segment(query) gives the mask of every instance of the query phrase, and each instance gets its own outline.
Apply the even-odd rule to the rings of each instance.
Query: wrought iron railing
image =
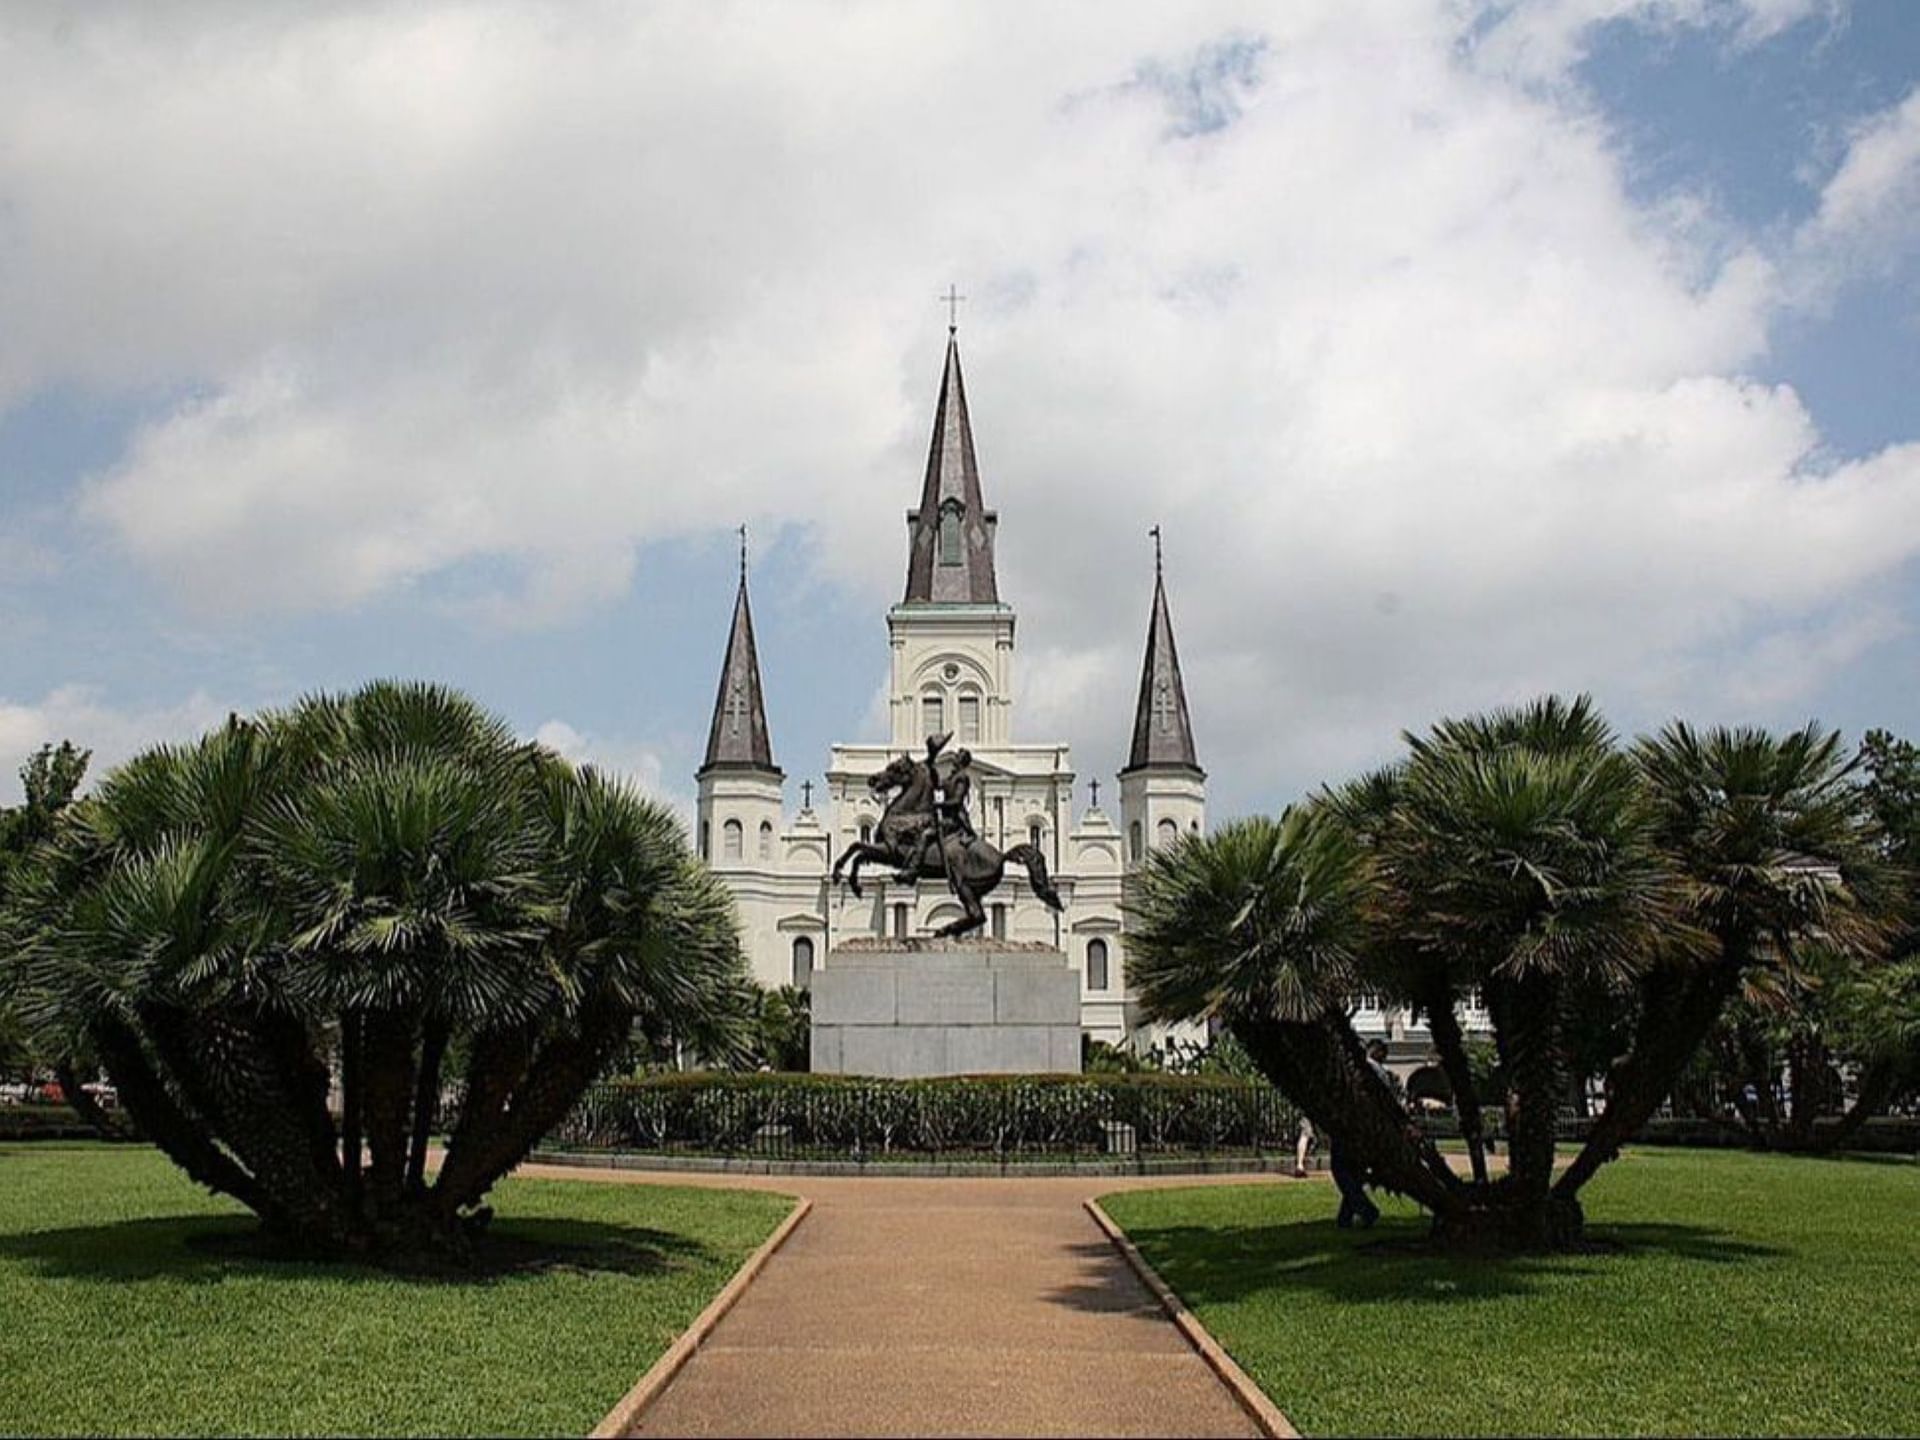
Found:
[[[871,1080],[779,1075],[731,1076],[673,1076],[597,1085],[546,1142],[546,1148],[749,1157],[773,1160],[858,1162],[931,1160],[1012,1163],[1031,1160],[1262,1156],[1291,1153],[1297,1134],[1297,1111],[1273,1087],[1257,1082],[1154,1076],[1031,1077]]]

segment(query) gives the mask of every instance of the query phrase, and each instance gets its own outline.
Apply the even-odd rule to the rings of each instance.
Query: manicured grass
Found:
[[[1416,1240],[1426,1227],[1410,1204],[1385,1200],[1386,1217],[1372,1233],[1336,1230],[1332,1187],[1323,1184],[1144,1191],[1109,1196],[1101,1202],[1209,1329],[1304,1433],[1388,1434],[1905,1434],[1920,1423],[1920,1170],[1908,1161],[1837,1160],[1665,1150],[1630,1153],[1587,1187],[1586,1208],[1594,1235],[1622,1243],[1619,1254],[1493,1262],[1454,1261],[1380,1248]]]
[[[507,1181],[495,1191],[496,1230],[530,1258],[536,1248],[554,1259],[478,1279],[407,1279],[373,1269],[254,1259],[245,1240],[255,1226],[244,1211],[197,1188],[151,1148],[41,1143],[0,1147],[0,1433],[585,1434],[687,1325],[792,1206],[788,1198],[761,1193],[552,1181]]]

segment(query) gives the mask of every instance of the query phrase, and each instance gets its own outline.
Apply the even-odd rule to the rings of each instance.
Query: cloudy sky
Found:
[[[1391,752],[1399,729],[1549,689],[1593,691],[1625,731],[1670,716],[1920,730],[1920,8],[1903,0],[1332,0],[1277,4],[701,4],[8,5],[0,28],[0,801],[32,746],[69,735],[109,761],[241,711],[384,674],[447,679],[568,752],[618,765],[681,803],[691,794],[732,596],[734,525],[753,527],[755,608],[777,755],[794,781],[822,770],[830,741],[877,737],[886,605],[898,597],[946,329],[937,293],[953,280],[986,498],[1000,510],[1000,588],[1020,612],[1019,738],[1072,741],[1083,777],[1121,763],[1152,578],[1146,528],[1164,525],[1174,614],[1216,815],[1269,806]]]

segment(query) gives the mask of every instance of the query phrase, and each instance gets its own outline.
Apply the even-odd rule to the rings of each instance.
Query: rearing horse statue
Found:
[[[1004,853],[985,840],[956,833],[943,834],[938,849],[923,845],[928,827],[939,823],[934,812],[932,765],[902,754],[868,780],[870,792],[877,798],[893,791],[870,841],[853,841],[834,864],[831,877],[838,883],[845,867],[847,884],[856,897],[860,896],[859,870],[867,862],[882,862],[925,879],[944,879],[963,909],[963,915],[935,932],[938,936],[959,936],[983,927],[988,917],[981,899],[999,886],[1009,860],[1025,865],[1034,893],[1053,910],[1062,910],[1062,902],[1049,877],[1043,853],[1033,844],[1019,844]]]

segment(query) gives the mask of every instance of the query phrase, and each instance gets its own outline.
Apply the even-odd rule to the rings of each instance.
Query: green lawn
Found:
[[[243,1239],[254,1227],[243,1211],[198,1189],[150,1148],[44,1143],[0,1146],[0,1433],[585,1434],[689,1323],[792,1206],[787,1198],[759,1193],[550,1181],[507,1181],[495,1191],[497,1233],[555,1258],[481,1279],[403,1279],[376,1270],[251,1259]]]
[[[1911,1161],[1825,1160],[1701,1151],[1637,1151],[1606,1169],[1585,1194],[1591,1229],[1625,1246],[1619,1254],[1498,1262],[1453,1261],[1377,1248],[1418,1238],[1426,1226],[1409,1204],[1385,1201],[1386,1217],[1373,1232],[1342,1232],[1333,1227],[1334,1194],[1327,1184],[1124,1192],[1101,1201],[1172,1287],[1304,1434],[1914,1433],[1920,1412],[1920,1170]]]

